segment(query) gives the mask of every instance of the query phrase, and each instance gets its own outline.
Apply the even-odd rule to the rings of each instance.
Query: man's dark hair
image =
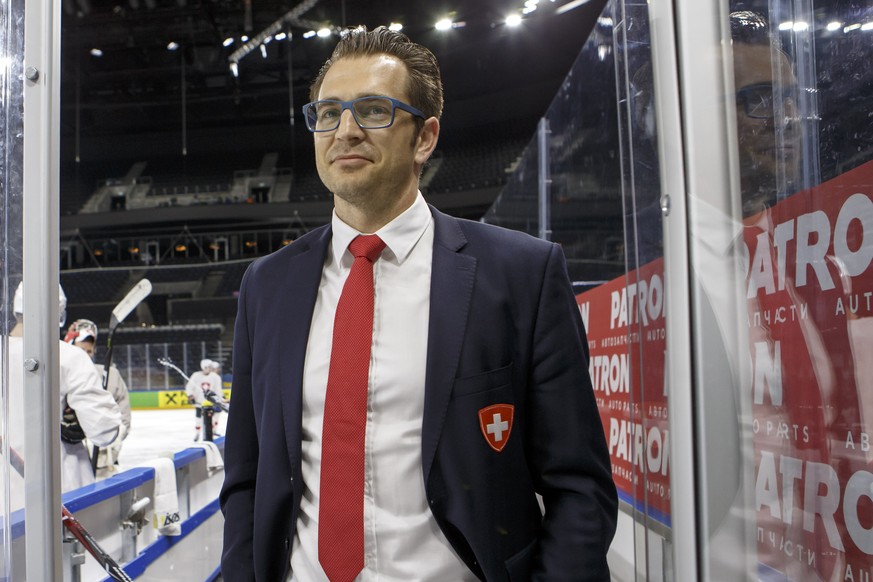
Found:
[[[750,44],[767,44],[771,43],[771,36],[767,19],[759,13],[748,10],[738,10],[730,13],[730,22],[731,38],[735,41]]]
[[[353,58],[385,54],[395,57],[405,64],[409,74],[409,85],[406,89],[408,93],[411,105],[422,111],[427,118],[432,117],[440,118],[443,107],[443,91],[439,66],[436,58],[430,50],[423,46],[413,42],[404,34],[381,26],[369,32],[364,25],[344,30],[330,58],[325,62],[312,84],[310,91],[310,101],[317,100],[321,85],[327,72],[334,63],[345,58]],[[420,128],[424,121],[416,118]]]

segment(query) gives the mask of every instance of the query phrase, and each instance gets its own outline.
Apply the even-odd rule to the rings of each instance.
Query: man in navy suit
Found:
[[[228,422],[225,455],[226,479],[220,496],[225,522],[222,576],[226,581],[425,581],[610,580],[606,556],[615,528],[617,500],[603,431],[589,378],[587,341],[560,249],[554,244],[497,227],[448,217],[427,204],[418,189],[421,170],[438,142],[443,89],[434,55],[402,34],[381,27],[371,32],[359,27],[345,34],[315,81],[304,114],[314,137],[318,174],[335,197],[332,223],[314,230],[279,251],[253,263],[242,281],[234,339],[232,409]],[[347,246],[370,233],[378,236],[385,249],[369,261],[372,302],[372,340],[363,372],[364,400],[361,422],[361,481],[337,502],[330,488],[350,474],[345,468],[324,478],[328,457],[329,405],[338,352],[341,295],[355,259]],[[340,504],[362,524],[340,532],[327,531],[328,516]],[[328,563],[352,564],[340,575]]]

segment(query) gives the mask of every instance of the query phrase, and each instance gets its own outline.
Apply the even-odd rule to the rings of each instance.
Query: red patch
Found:
[[[502,452],[507,443],[512,429],[514,413],[514,406],[509,404],[495,404],[490,406],[480,409],[478,413],[480,426],[482,433],[490,447],[498,452]]]

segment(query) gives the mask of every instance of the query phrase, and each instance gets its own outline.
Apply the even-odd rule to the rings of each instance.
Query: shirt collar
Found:
[[[375,233],[385,242],[386,248],[396,259],[397,263],[402,264],[432,221],[432,215],[420,191],[419,191],[412,205],[402,213]],[[332,217],[332,250],[333,258],[336,264],[341,264],[350,243],[357,235],[371,233],[361,233],[344,222],[339,218],[334,209]]]

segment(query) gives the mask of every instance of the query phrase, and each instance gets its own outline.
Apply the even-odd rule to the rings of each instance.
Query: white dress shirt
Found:
[[[364,567],[357,582],[433,582],[477,580],[453,550],[432,516],[425,495],[421,457],[421,443],[434,229],[429,208],[420,193],[411,207],[377,232],[387,246],[374,265],[375,290],[374,327],[369,377],[365,461],[364,506]],[[341,291],[353,261],[348,244],[360,233],[341,221],[334,212],[332,221],[333,237],[325,263],[313,316],[305,359],[303,383],[302,462],[304,488],[291,558],[291,582],[328,581],[318,560],[318,526],[323,414],[331,351],[334,317]]]

